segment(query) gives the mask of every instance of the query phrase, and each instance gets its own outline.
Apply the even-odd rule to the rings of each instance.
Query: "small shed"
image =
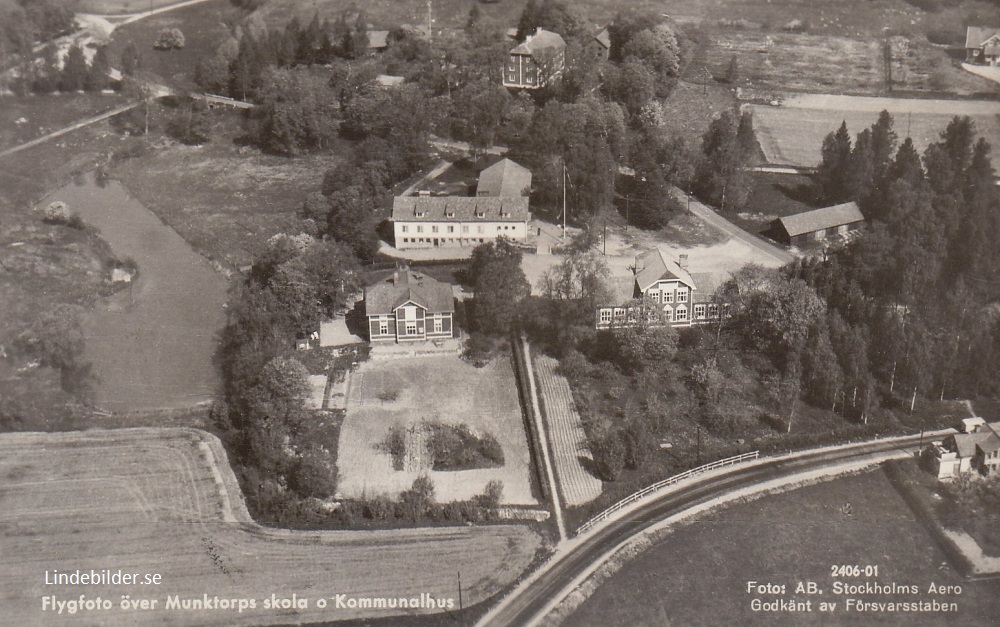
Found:
[[[770,233],[774,239],[787,245],[802,246],[823,241],[832,237],[846,235],[863,227],[865,219],[856,202],[850,202],[778,218],[771,225]]]

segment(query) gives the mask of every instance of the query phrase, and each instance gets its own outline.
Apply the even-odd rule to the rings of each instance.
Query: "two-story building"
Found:
[[[680,255],[677,260],[668,260],[660,249],[656,249],[637,256],[631,280],[620,284],[616,298],[620,305],[600,307],[597,312],[596,327],[602,329],[626,326],[634,322],[628,306],[633,299],[647,298],[660,307],[663,321],[677,327],[718,322],[721,314],[720,304],[714,299],[718,284],[711,273],[689,273],[687,255]]]
[[[933,442],[925,451],[925,458],[929,460],[931,469],[939,479],[951,479],[975,471],[987,475],[998,472],[1000,468],[1000,422],[986,423],[982,417],[963,419],[961,431],[942,440]]]
[[[1000,28],[990,27],[968,26],[965,43],[967,62],[996,66],[1000,57]]]
[[[511,50],[503,70],[503,83],[505,87],[532,89],[540,88],[559,79],[564,71],[566,42],[559,34],[539,28],[533,35],[528,35],[524,41]]]
[[[399,343],[452,338],[454,331],[453,319],[454,311],[454,299],[451,285],[406,268],[402,268],[395,271],[382,280],[366,287],[364,291],[364,303],[370,342],[394,342]]]
[[[503,236],[515,241],[525,242],[527,238],[530,218],[529,199],[525,197],[404,196],[394,198],[392,214],[395,246],[398,250],[421,248],[474,246]]]

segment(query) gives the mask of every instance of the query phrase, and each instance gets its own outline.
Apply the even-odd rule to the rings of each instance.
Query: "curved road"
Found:
[[[626,516],[602,527],[565,554],[531,584],[514,592],[496,609],[485,616],[479,627],[520,626],[531,625],[543,617],[554,601],[560,600],[571,591],[574,580],[621,543],[669,517],[733,491],[776,479],[821,468],[828,465],[861,461],[867,456],[886,452],[914,450],[920,435],[910,437],[868,442],[849,447],[808,453],[791,458],[779,458],[743,467],[721,476],[705,477],[677,490],[652,499]]]

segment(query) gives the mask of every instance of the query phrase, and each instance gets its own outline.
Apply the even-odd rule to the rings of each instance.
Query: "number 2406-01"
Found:
[[[867,565],[863,566],[857,565],[831,565],[831,576],[835,578],[844,577],[858,577],[862,576],[869,577],[878,577],[878,571],[879,567],[876,565]]]

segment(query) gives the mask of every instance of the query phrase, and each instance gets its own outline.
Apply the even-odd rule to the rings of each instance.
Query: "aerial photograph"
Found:
[[[1000,0],[0,0],[0,626],[666,627],[771,626],[1000,627]]]

